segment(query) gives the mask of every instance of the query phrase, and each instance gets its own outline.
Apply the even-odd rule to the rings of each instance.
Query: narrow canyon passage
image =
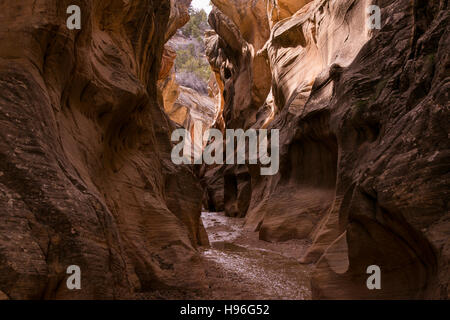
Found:
[[[450,72],[449,39],[450,13],[448,1],[402,0],[133,0],[82,0],[76,1],[0,1],[0,257],[0,299],[450,299],[450,128]],[[191,5],[202,2],[210,9],[209,13]]]
[[[311,245],[311,241],[307,239],[291,239],[285,242],[270,242],[259,239],[259,232],[245,228],[244,211],[239,219],[227,210],[220,212],[202,212],[201,219],[209,240],[209,245],[198,247],[205,272],[208,290],[190,290],[160,293],[170,298],[179,295],[184,298],[207,299],[289,299],[302,300],[311,298],[310,281],[312,265],[300,264],[298,260],[305,254],[307,247]],[[208,23],[206,11],[189,7],[190,19],[188,23],[177,31],[167,43],[165,49],[163,69],[170,70],[167,77],[163,77],[159,84],[164,100],[165,111],[170,118],[188,131],[190,140],[197,144],[196,135],[201,135],[210,128],[221,129],[223,133],[227,127],[222,117],[222,92],[210,64],[205,50],[211,50],[211,43],[204,38],[212,32]],[[206,187],[203,205],[208,209],[226,209],[209,197],[208,189],[220,189],[226,203],[237,202],[238,182],[234,175],[230,175],[229,180],[220,172],[215,174],[215,169],[220,168],[225,170],[226,166],[196,165],[193,170],[199,170],[199,178]],[[212,176],[218,179],[212,182],[204,181]],[[199,146],[199,150],[205,149],[206,145]],[[246,193],[249,198],[251,190],[247,189]]]
[[[258,233],[243,229],[244,219],[227,217],[222,213],[202,212],[202,218],[212,247],[200,249],[205,262],[206,273],[210,288],[206,296],[199,297],[205,299],[240,299],[244,300],[255,299],[281,299],[302,300],[311,298],[310,281],[310,274],[312,266],[300,264],[298,260],[304,253],[308,244],[301,240],[292,240],[281,243],[270,243],[258,239]]]
[[[396,120],[387,117],[380,107],[398,105],[397,86],[379,78],[377,47],[386,49],[385,55],[392,55],[388,38],[367,23],[370,1],[263,1],[213,0],[211,13],[189,8],[190,20],[166,43],[163,70],[168,70],[172,59],[174,67],[160,82],[166,114],[185,129],[199,151],[215,145],[212,140],[197,138],[210,128],[221,132],[220,138],[213,137],[228,147],[228,132],[266,130],[277,133],[276,148],[280,166],[270,175],[261,175],[262,163],[227,163],[229,154],[219,163],[192,166],[204,190],[202,219],[211,247],[198,246],[209,289],[204,295],[197,291],[198,298],[231,299],[288,299],[374,297],[420,297],[429,294],[422,279],[436,279],[433,249],[409,223],[397,222],[418,210],[415,203],[404,209],[402,204],[410,199],[402,185],[395,154],[410,152],[398,150]],[[367,267],[383,266],[386,286],[384,291],[370,291],[366,285]],[[424,96],[406,94],[402,111],[408,114],[412,98],[418,104]],[[388,197],[395,190],[403,190],[404,196],[394,200]],[[245,157],[250,158],[250,137]],[[430,17],[438,7],[429,6]],[[437,211],[445,214],[446,208],[440,207]],[[432,42],[432,35],[423,38]],[[438,239],[447,237],[439,232]]]

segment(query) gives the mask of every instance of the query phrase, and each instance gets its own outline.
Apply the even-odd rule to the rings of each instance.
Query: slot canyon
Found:
[[[211,0],[212,6],[197,40],[182,33],[192,17],[191,0],[0,0],[0,277],[0,300],[40,299],[449,299],[450,267],[450,111],[450,12],[447,0]],[[173,131],[185,128],[194,138],[197,122],[202,124],[199,135],[208,130],[279,130],[279,171],[273,175],[261,175],[262,164],[176,164],[172,161]],[[78,265],[83,279],[80,291],[66,288],[67,267]],[[370,265],[380,266],[382,289],[369,291],[366,282]],[[67,8],[77,4],[81,10],[81,29],[67,29]],[[183,71],[176,63],[186,54],[205,76],[201,79]],[[367,8],[374,4],[381,9],[381,29],[369,29]],[[210,141],[197,146],[201,151]]]

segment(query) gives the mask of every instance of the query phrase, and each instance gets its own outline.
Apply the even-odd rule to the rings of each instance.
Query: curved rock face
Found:
[[[165,43],[175,34],[178,29],[182,27],[188,22],[190,18],[189,11],[189,7],[192,1],[193,0],[170,0],[170,12],[168,24],[165,30],[166,30]]]
[[[248,128],[256,122],[256,114],[260,106],[265,100],[270,90],[271,78],[270,70],[264,58],[256,54],[263,46],[269,35],[268,23],[265,14],[264,1],[249,1],[243,0],[227,1],[213,0],[215,6],[209,17],[209,22],[215,31],[207,34],[206,43],[206,52],[213,70],[217,76],[224,100],[223,111],[223,118],[228,128]]]
[[[327,248],[317,264],[313,280],[315,297],[368,298],[448,298],[449,268],[449,215],[447,199],[448,194],[448,141],[443,118],[448,118],[448,54],[449,42],[442,36],[449,23],[448,5],[428,2],[381,1],[382,15],[386,21],[382,29],[361,50],[353,62],[343,71],[335,85],[335,93],[330,103],[332,112],[331,125],[338,139],[339,151],[336,199],[342,198],[329,213],[328,222],[335,221],[339,223],[326,223],[316,241],[320,247],[330,231],[340,235]],[[366,267],[374,264],[381,267],[383,278],[383,289],[370,291],[365,288]]]
[[[227,127],[280,129],[280,172],[275,176],[261,177],[259,168],[253,166],[224,168],[214,173],[223,176],[225,212],[230,215],[246,216],[246,227],[259,231],[261,240],[276,241],[305,238],[313,243],[301,261],[316,264],[312,282],[314,298],[448,298],[449,268],[449,229],[448,192],[449,188],[448,99],[448,40],[444,35],[448,30],[448,3],[442,2],[378,1],[382,15],[382,30],[368,30],[367,7],[372,3],[364,0],[346,1],[282,1],[266,0],[267,14],[255,20],[268,21],[271,34],[266,36],[263,27],[261,38],[267,38],[267,42],[256,54],[248,55],[243,37],[237,13],[231,9],[235,1],[213,1],[216,6],[210,16],[210,22],[217,34],[211,34],[209,40],[209,56],[212,66],[224,84],[224,119]],[[271,74],[271,92],[241,85],[238,79],[243,78],[251,85],[249,68],[235,67],[243,65],[251,66],[257,57],[264,58]],[[368,290],[366,269],[371,265],[380,266],[382,274],[382,290]],[[243,89],[248,97],[259,96],[253,103],[245,103],[235,99]],[[253,6],[249,3],[237,12],[251,11]],[[248,114],[247,122],[235,121]]]
[[[162,100],[158,97],[156,84],[160,73],[163,47],[170,30],[170,23],[180,25],[170,1],[156,0],[128,1],[79,1],[82,17],[82,30],[68,30],[66,25],[68,1],[31,1],[1,2],[0,53],[0,158],[0,296],[11,298],[116,298],[135,297],[158,288],[176,286],[202,286],[203,272],[195,247],[207,241],[199,219],[201,208],[202,190],[191,170],[181,166],[174,166],[170,160],[170,133],[174,128],[162,110]],[[69,291],[65,285],[66,270],[69,265],[79,265],[82,273],[82,290]]]
[[[177,84],[173,72],[174,51],[165,43],[188,19],[189,0],[81,0],[82,30],[69,30],[66,25],[68,1],[0,1],[0,199],[0,299],[153,298],[158,290],[208,289],[203,263],[195,247],[209,243],[200,219],[202,203],[212,211],[225,211],[228,216],[245,217],[245,227],[258,232],[260,239],[273,242],[300,239],[309,245],[300,263],[315,264],[311,281],[313,299],[364,299],[381,298],[448,299],[450,278],[449,145],[449,6],[447,1],[374,0],[381,9],[381,30],[368,30],[367,9],[372,0],[212,0],[215,6],[208,19],[213,29],[206,34],[207,53],[213,72],[209,99]],[[259,165],[218,165],[196,169],[172,164],[170,133],[181,125],[193,133],[195,119],[219,129],[280,129],[280,170],[274,176],[262,176]],[[68,266],[80,266],[82,290],[68,290],[66,283]],[[381,269],[381,290],[367,289],[368,267],[374,265]]]
[[[267,14],[271,27],[278,22],[284,19],[288,18],[292,16],[299,10],[309,3],[314,0],[266,0],[267,6]]]
[[[217,102],[217,96],[213,93],[210,94],[213,96],[205,95],[193,89],[179,85],[173,66],[176,57],[176,53],[169,45],[165,45],[164,51],[158,83],[158,88],[163,99],[164,110],[168,117],[178,125],[188,130],[191,134],[191,143],[197,143],[196,135],[203,137],[205,131],[214,125],[218,113],[216,109],[220,107]],[[195,147],[195,150],[203,150],[203,145]]]
[[[248,226],[260,228],[260,238],[271,241],[286,240],[293,238],[302,238],[313,239],[321,220],[332,205],[335,195],[338,155],[338,146],[337,137],[330,127],[331,112],[327,105],[332,96],[334,88],[333,76],[350,64],[369,37],[365,24],[366,1],[353,2],[335,1],[332,7],[328,1],[309,2],[293,16],[278,23],[272,28],[271,36],[259,54],[268,58],[273,74],[272,94],[275,117],[269,120],[268,129],[280,129],[281,139],[280,153],[283,164],[278,175],[264,180],[259,191],[259,183],[252,183],[255,189],[248,214]],[[254,181],[260,180],[258,176],[253,176]],[[267,185],[271,185],[271,190],[267,190]]]
[[[270,91],[271,77],[270,69],[265,57],[257,54],[262,48],[269,37],[270,32],[266,11],[266,5],[264,1],[231,0],[233,1],[213,0],[214,6],[208,20],[214,30],[206,33],[206,53],[216,78],[217,86],[221,96],[218,100],[219,115],[217,119],[218,128],[247,129],[253,126],[257,120],[257,113]],[[210,208],[218,211],[225,210],[229,216],[243,216],[247,210],[250,198],[249,193],[251,189],[249,182],[250,176],[246,168],[227,168],[219,165],[207,169],[204,176],[206,188],[206,201]],[[244,172],[240,179],[236,179],[237,171],[243,170]],[[223,177],[228,175],[230,179]]]

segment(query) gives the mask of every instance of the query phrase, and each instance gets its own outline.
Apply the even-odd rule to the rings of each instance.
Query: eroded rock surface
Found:
[[[170,132],[175,128],[163,111],[162,101],[157,94],[157,82],[161,69],[164,43],[173,31],[185,22],[188,1],[180,2],[161,0],[123,1],[78,1],[82,14],[82,30],[67,30],[65,13],[70,1],[34,1],[0,2],[0,39],[0,122],[0,290],[1,296],[13,299],[66,298],[111,298],[144,297],[146,293],[161,287],[203,287],[204,272],[195,247],[207,241],[200,219],[202,192],[200,184],[190,169],[182,166],[174,166],[170,160]],[[82,271],[82,290],[69,291],[66,286],[66,268],[71,265],[79,265]]]
[[[165,44],[188,19],[189,0],[79,1],[82,14],[82,30],[67,30],[65,13],[70,1],[0,1],[0,123],[0,299],[134,298],[177,297],[180,288],[208,294],[208,281],[204,266],[223,274],[232,274],[226,265],[214,264],[214,256],[221,257],[223,253],[212,249],[205,265],[196,247],[209,242],[200,218],[202,204],[211,211],[224,211],[227,216],[244,218],[251,242],[269,248],[290,247],[289,242],[301,242],[301,252],[289,257],[289,266],[297,270],[296,260],[312,268],[312,299],[360,299],[381,298],[448,299],[450,278],[449,147],[449,9],[447,1],[378,0],[382,15],[381,30],[368,30],[367,21],[368,0],[216,0],[208,21],[214,30],[206,33],[206,51],[215,77],[211,78],[209,98],[177,84],[173,68],[176,52]],[[193,133],[195,120],[218,129],[280,129],[280,170],[275,176],[261,176],[259,165],[176,166],[172,163],[170,133],[181,126]],[[82,267],[82,290],[69,291],[66,286],[66,268],[72,264]],[[381,266],[382,290],[368,290],[366,270],[369,265]],[[236,278],[234,289],[239,290],[239,282],[245,278],[245,271]],[[246,271],[251,259],[244,253]],[[227,288],[220,280],[216,289]]]
[[[449,110],[448,96],[449,78],[448,5],[446,1],[378,1],[382,14],[382,30],[368,30],[367,7],[372,3],[364,0],[346,1],[266,1],[266,12],[254,20],[270,27],[269,35],[262,26],[260,37],[268,40],[255,54],[255,44],[245,36],[246,27],[239,18],[242,12],[253,12],[253,2],[231,1],[213,1],[216,6],[210,16],[210,22],[216,33],[208,34],[209,61],[223,86],[223,113],[226,127],[279,129],[281,166],[278,175],[263,178],[257,166],[215,168],[213,174],[223,176],[225,212],[231,216],[246,216],[246,226],[259,232],[260,238],[269,241],[282,241],[293,239],[308,239],[312,244],[300,261],[315,264],[312,285],[314,298],[448,298],[449,270],[449,146],[447,137]],[[252,66],[260,56],[270,70],[271,87],[257,86],[252,81]],[[368,290],[366,268],[371,265],[379,265],[382,271],[382,290]],[[246,85],[241,85],[240,79],[245,79]]]

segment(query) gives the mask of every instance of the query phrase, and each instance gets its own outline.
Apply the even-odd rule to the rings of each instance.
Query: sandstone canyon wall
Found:
[[[214,76],[210,82],[210,99],[175,83],[173,65],[176,52],[166,43],[189,18],[189,0],[81,0],[82,30],[68,30],[66,26],[68,0],[0,1],[0,242],[0,299],[154,298],[157,290],[209,289],[203,262],[196,247],[209,244],[200,218],[202,204],[211,211],[224,211],[228,216],[245,217],[245,227],[258,233],[260,240],[275,242],[300,239],[309,245],[300,262],[313,265],[312,292],[314,299],[386,298],[448,299],[450,278],[449,147],[449,8],[446,0],[212,0],[214,7],[208,19],[212,29],[205,35],[206,51]],[[171,160],[171,131],[183,126],[192,132],[195,120],[219,129],[280,129],[280,171],[274,176],[261,176],[259,165],[175,166]],[[69,291],[65,284],[69,265],[79,265],[84,279],[82,290]],[[382,267],[382,290],[368,290],[366,268],[372,264]],[[367,7],[373,3],[382,9],[382,29],[370,30],[367,25]]]
[[[102,1],[87,0],[77,1],[82,13],[82,30],[68,30],[66,10],[72,1],[47,0],[37,1],[18,1],[0,1],[0,122],[0,297],[13,299],[66,298],[135,298],[158,288],[177,287],[202,287],[203,271],[195,246],[208,242],[200,221],[202,190],[190,167],[174,166],[170,160],[170,132],[176,127],[163,112],[162,97],[157,94],[157,81],[161,72],[164,42],[189,19],[187,7],[191,1],[155,0],[127,1],[112,0]],[[69,292],[65,284],[66,270],[69,265],[80,265],[83,279],[83,289]]]
[[[260,239],[271,241],[303,239],[312,243],[301,262],[315,264],[312,282],[313,298],[449,298],[448,284],[450,280],[449,167],[448,121],[449,117],[449,10],[447,1],[337,0],[294,1],[290,0],[247,1],[241,0],[212,0],[215,6],[209,18],[214,31],[207,35],[207,52],[223,96],[223,117],[227,128],[264,128],[280,130],[280,172],[276,175],[264,178],[256,165],[212,168],[205,175],[210,207],[223,209],[230,216],[245,216],[247,227],[259,232]],[[383,290],[368,290],[366,286],[366,267],[377,264],[383,272]],[[367,9],[373,3],[381,8],[382,25],[380,30],[369,30]],[[217,183],[222,184],[223,195],[217,191]]]

